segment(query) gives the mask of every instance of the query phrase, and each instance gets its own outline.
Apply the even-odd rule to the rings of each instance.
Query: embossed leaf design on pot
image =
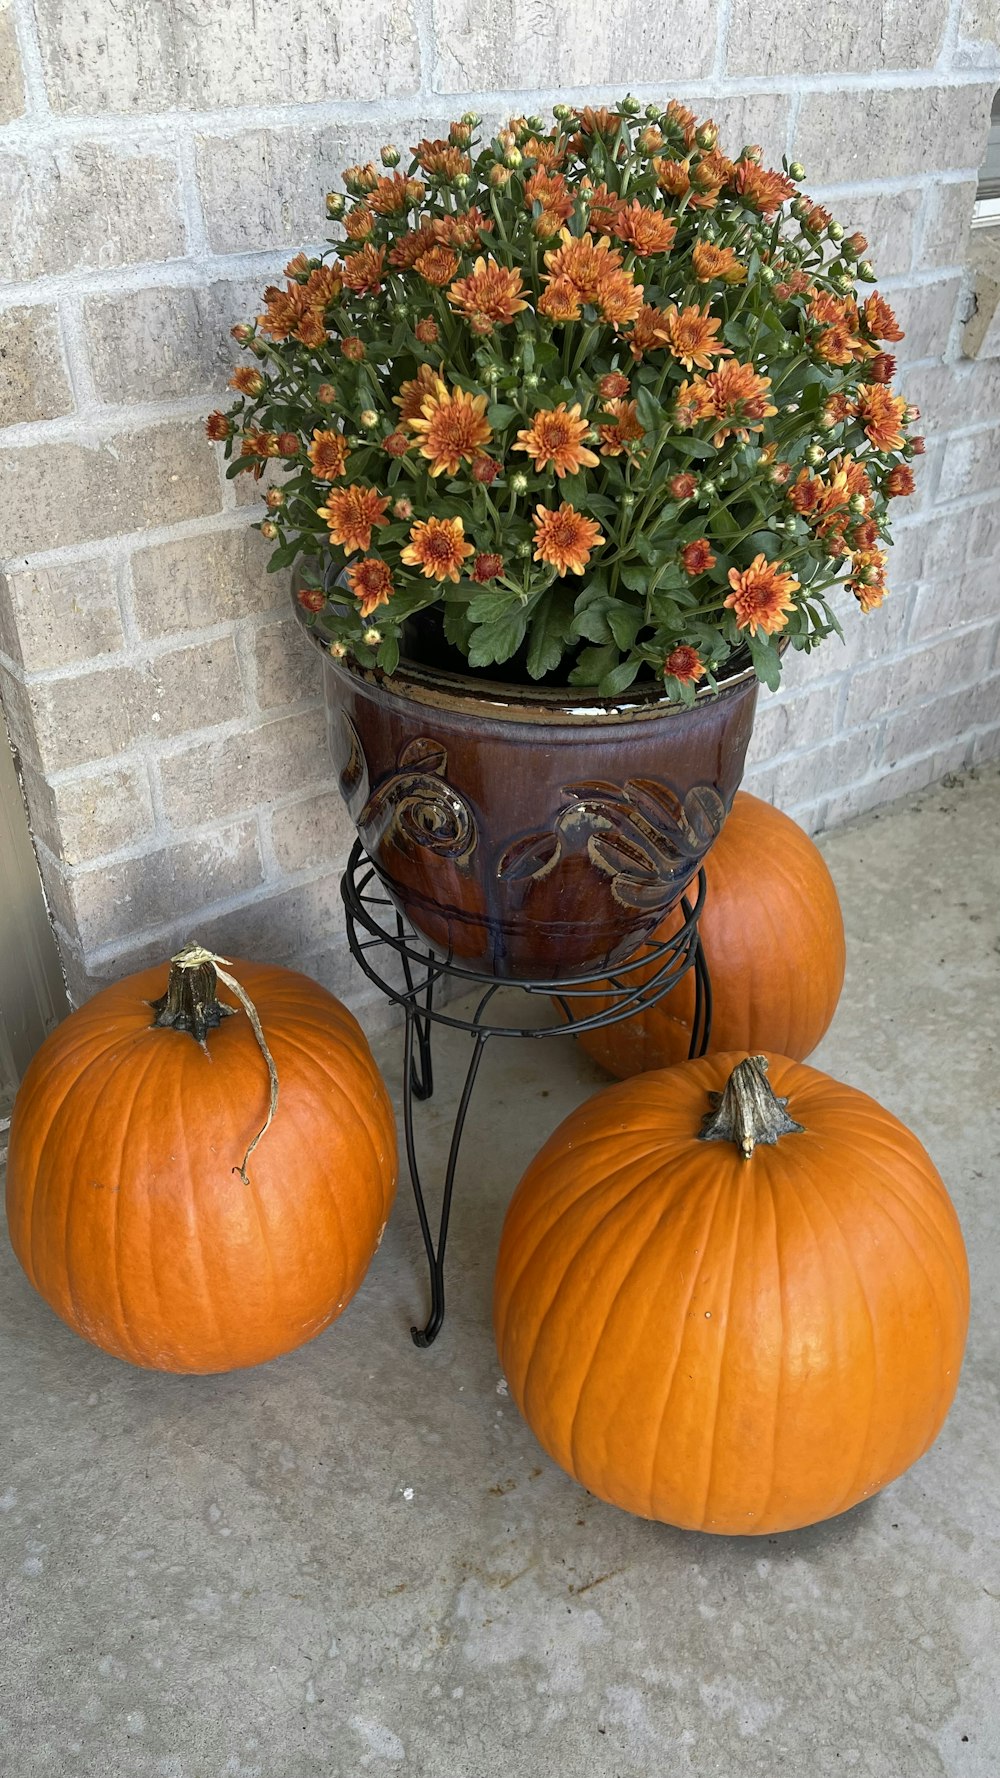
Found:
[[[726,814],[725,802],[711,786],[695,786],[682,800],[666,786],[649,779],[636,779],[619,786],[598,780],[566,786],[563,794],[572,799],[557,818],[554,832],[524,837],[507,848],[498,867],[498,876],[537,880],[548,874],[578,835],[586,834],[586,851],[592,863],[611,879],[612,894],[620,905],[639,910],[665,908],[680,892],[721,830]]]
[[[403,745],[397,756],[397,769],[378,785],[356,820],[366,844],[379,843],[390,833],[398,845],[417,845],[439,856],[461,861],[471,856],[478,839],[475,816],[465,799],[445,781],[447,751],[438,741],[422,735]]]

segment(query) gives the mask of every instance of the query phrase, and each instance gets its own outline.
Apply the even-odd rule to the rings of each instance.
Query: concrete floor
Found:
[[[492,1258],[507,1196],[524,1165],[557,1120],[603,1082],[571,1042],[494,1046],[484,1062],[455,1216],[448,1323],[432,1351],[416,1352],[406,1332],[425,1292],[412,1202],[404,1185],[385,1241],[362,1292],[339,1324],[305,1350],[258,1371],[193,1381],[136,1372],[76,1340],[31,1293],[5,1245],[0,1255],[0,1773],[3,1778],[336,1778],[403,1773],[419,1778],[632,1778],[834,1778],[997,1778],[1000,1773],[1000,1448],[995,1411],[998,1375],[997,954],[1000,773],[985,769],[860,820],[823,841],[843,898],[850,939],[849,979],[833,1031],[814,1060],[872,1092],[918,1131],[941,1168],[962,1216],[973,1270],[974,1324],[957,1404],[934,1451],[882,1496],[819,1529],[759,1540],[712,1539],[632,1520],[592,1499],[544,1458],[504,1392],[489,1325]],[[420,1113],[425,1153],[439,1155],[462,1049],[446,1039],[440,1049],[441,1100]],[[381,1046],[389,1075],[398,1078],[396,1042]]]

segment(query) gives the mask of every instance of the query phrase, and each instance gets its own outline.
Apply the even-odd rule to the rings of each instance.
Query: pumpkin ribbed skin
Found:
[[[713,988],[712,1050],[770,1050],[802,1060],[817,1046],[834,1017],[846,971],[844,926],[836,890],[822,855],[802,829],[784,813],[741,791],[705,862],[707,894],[699,926]],[[612,1074],[623,1077],[688,1059],[694,1007],[694,976],[690,971],[674,990],[649,1009],[615,1025],[579,1035],[581,1047]],[[679,929],[683,916],[675,907],[655,934],[659,943]],[[594,1012],[601,1003],[591,999],[578,1010]]]
[[[567,1118],[532,1163],[513,1197],[503,1229],[496,1274],[494,1320],[500,1359],[515,1401],[545,1450],[592,1493],[638,1515],[709,1533],[773,1533],[820,1521],[872,1495],[908,1468],[935,1440],[956,1390],[968,1319],[968,1269],[958,1219],[939,1176],[917,1139],[871,1098],[789,1058],[770,1056],[770,1084],[804,1129],[744,1158],[732,1143],[697,1141],[709,1089],[721,1091],[741,1055],[715,1056],[608,1088]]]
[[[360,1026],[336,999],[304,976],[274,967],[238,961],[231,968],[256,1006],[280,1078],[278,1113],[248,1162],[249,1187],[235,1170],[268,1111],[267,1068],[244,1011],[207,1033],[207,1053],[186,1031],[151,1028],[150,1002],[164,991],[165,968],[147,970],[104,989],[51,1033],[25,1074],[12,1117],[7,1174],[7,1213],[13,1249],[33,1285],[69,1326],[102,1349],[140,1366],[179,1372],[216,1372],[260,1363],[309,1340],[335,1319],[359,1286],[377,1247],[394,1197],[397,1169],[395,1125],[389,1098]],[[238,1005],[220,983],[219,1000]]]

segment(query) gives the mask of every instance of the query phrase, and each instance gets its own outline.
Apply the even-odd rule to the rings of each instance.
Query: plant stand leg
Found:
[[[693,950],[693,963],[695,1002],[688,1059],[701,1059],[707,1052],[711,1036],[713,1005],[711,980],[703,945],[700,936],[696,934]]]
[[[419,1172],[413,1124],[413,1098],[428,1098],[429,1091],[420,1091],[430,1077],[430,1025],[413,1004],[407,1004],[406,1015],[403,1097],[405,1138],[408,1166],[430,1273],[431,1310],[424,1328],[411,1327],[412,1338],[418,1347],[426,1348],[434,1341],[442,1326],[445,1310],[444,1263],[455,1178],[462,1134],[478,1071],[489,1032],[474,1033],[472,1051],[452,1133],[444,1182],[437,1240],[435,1245]],[[415,1048],[421,1052],[421,1069],[417,1070]],[[425,1044],[427,1061],[425,1073],[423,1058]]]

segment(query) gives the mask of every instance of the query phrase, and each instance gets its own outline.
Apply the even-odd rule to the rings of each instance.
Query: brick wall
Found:
[[[295,247],[322,243],[322,197],[340,167],[393,139],[404,148],[471,104],[489,118],[547,108],[557,97],[678,96],[715,118],[729,144],[760,140],[769,156],[791,153],[808,167],[807,189],[869,235],[884,288],[907,326],[905,391],[925,412],[929,441],[916,500],[899,527],[891,600],[866,620],[847,610],[849,642],[791,662],[781,696],[763,701],[748,782],[817,829],[1000,750],[997,576],[1000,558],[1000,359],[960,359],[968,227],[990,100],[1000,76],[995,8],[980,0],[875,0],[863,11],[836,0],[540,0],[345,0],[203,0],[181,16],[170,0],[0,0],[0,562],[0,693],[19,756],[41,867],[74,995],[196,933],[216,947],[299,962],[358,1003],[343,945],[337,886],[350,828],[329,783],[317,669],[288,618],[284,584],[267,576],[246,493],[225,482],[200,422],[221,396],[230,360],[229,331]]]

